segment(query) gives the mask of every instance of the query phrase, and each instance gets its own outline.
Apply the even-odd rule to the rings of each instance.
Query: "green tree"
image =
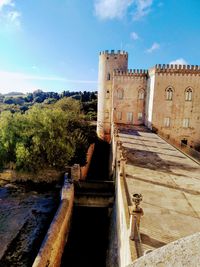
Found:
[[[5,166],[10,162],[14,162],[17,170],[35,172],[41,169],[48,168],[63,169],[66,165],[76,163],[84,165],[86,161],[86,153],[89,145],[95,135],[94,131],[88,125],[80,111],[80,102],[70,98],[66,99],[62,99],[55,104],[50,104],[46,106],[39,104],[32,107],[24,113],[19,113],[3,112],[0,117],[0,166]]]

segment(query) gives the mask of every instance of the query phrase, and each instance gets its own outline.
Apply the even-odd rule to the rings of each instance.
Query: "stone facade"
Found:
[[[99,58],[98,99],[98,119],[97,132],[100,138],[110,141],[113,124],[140,125],[145,125],[149,128],[157,131],[174,140],[179,143],[183,142],[193,148],[200,149],[200,66],[180,65],[158,65],[148,70],[128,70],[128,54],[124,51],[120,51],[116,52],[112,50],[111,52],[105,51],[100,53]]]

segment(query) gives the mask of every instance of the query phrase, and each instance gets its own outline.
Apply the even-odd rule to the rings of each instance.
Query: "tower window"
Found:
[[[138,93],[138,98],[139,100],[143,100],[144,98],[144,90],[142,89],[140,89]]]
[[[127,122],[130,122],[128,123],[132,122],[133,118],[133,113],[131,112],[127,112]]]
[[[170,87],[166,89],[166,100],[172,100],[173,96],[173,89]]]
[[[140,111],[140,113],[138,113],[138,120],[142,120],[143,119],[143,115]]]
[[[185,95],[185,101],[192,101],[192,90],[193,89],[189,88],[187,90],[186,88]]]
[[[105,113],[105,119],[109,119],[109,112],[107,110]]]
[[[122,120],[122,112],[118,111],[117,114],[117,120]]]
[[[108,89],[106,92],[106,99],[109,99],[110,95],[110,93]]]
[[[183,128],[188,128],[189,126],[189,122],[190,124],[189,118],[184,118],[183,121]]]
[[[123,99],[123,89],[122,91],[121,89],[117,91],[117,98],[119,99]]]
[[[170,119],[171,118],[168,117],[164,118],[164,127],[170,127]]]
[[[107,80],[110,80],[110,73],[108,73],[107,76]]]
[[[184,139],[181,140],[181,146],[187,146],[188,140],[184,138]]]

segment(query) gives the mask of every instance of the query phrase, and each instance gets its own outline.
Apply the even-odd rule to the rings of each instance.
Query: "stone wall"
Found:
[[[165,134],[170,138],[177,140],[180,143],[184,139],[188,140],[188,145],[193,147],[200,146],[200,101],[200,70],[190,69],[162,69],[154,68],[155,76],[154,93],[153,100],[152,123],[153,127],[157,129],[161,132]],[[192,97],[190,101],[185,99],[185,93],[188,88],[192,88]],[[173,92],[172,99],[167,101],[166,96],[166,92],[167,88],[172,88]],[[189,119],[189,126],[184,128],[183,121],[184,119]],[[169,125],[165,125],[164,118],[169,118]]]
[[[113,174],[116,184],[116,193],[115,200],[114,211],[112,219],[115,220],[115,223],[113,222],[115,229],[115,235],[111,235],[110,242],[110,250],[112,247],[116,251],[108,251],[108,257],[109,255],[108,263],[117,261],[118,265],[115,264],[116,267],[124,267],[131,263],[131,262],[138,257],[135,245],[135,242],[130,239],[131,231],[131,214],[129,209],[132,205],[126,191],[124,167],[125,162],[122,157],[122,153],[120,145],[117,140],[118,138],[116,132],[113,136],[112,142],[113,164]]]
[[[70,228],[70,222],[72,213],[74,197],[74,188],[73,184],[68,184],[66,181],[62,189],[61,202],[48,231],[44,240],[37,256],[33,264],[33,267],[42,267],[47,266],[52,267],[56,267],[60,266],[62,256],[67,239]]]
[[[88,172],[90,165],[91,161],[95,146],[95,144],[91,144],[87,152],[87,162],[85,166],[81,167],[80,172],[81,172],[81,176],[80,178],[81,180],[85,180],[88,173]]]
[[[139,125],[144,124],[145,116],[145,99],[147,83],[147,74],[143,71],[144,72],[122,74],[117,72],[113,80],[113,93],[112,97],[113,101],[112,106],[113,107],[112,122],[117,123],[130,124]],[[132,119],[128,121],[128,113],[132,114]]]

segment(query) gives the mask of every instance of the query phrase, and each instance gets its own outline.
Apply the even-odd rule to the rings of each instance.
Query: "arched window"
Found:
[[[166,100],[172,100],[173,96],[173,89],[170,87],[169,86],[166,90]]]
[[[191,88],[187,88],[185,91],[185,101],[192,101],[192,93],[193,93]]]
[[[141,89],[138,91],[138,98],[139,100],[143,100],[144,98],[144,91],[145,90]]]
[[[123,89],[118,89],[117,92],[117,98],[119,99],[123,99],[123,95],[124,95]]]

